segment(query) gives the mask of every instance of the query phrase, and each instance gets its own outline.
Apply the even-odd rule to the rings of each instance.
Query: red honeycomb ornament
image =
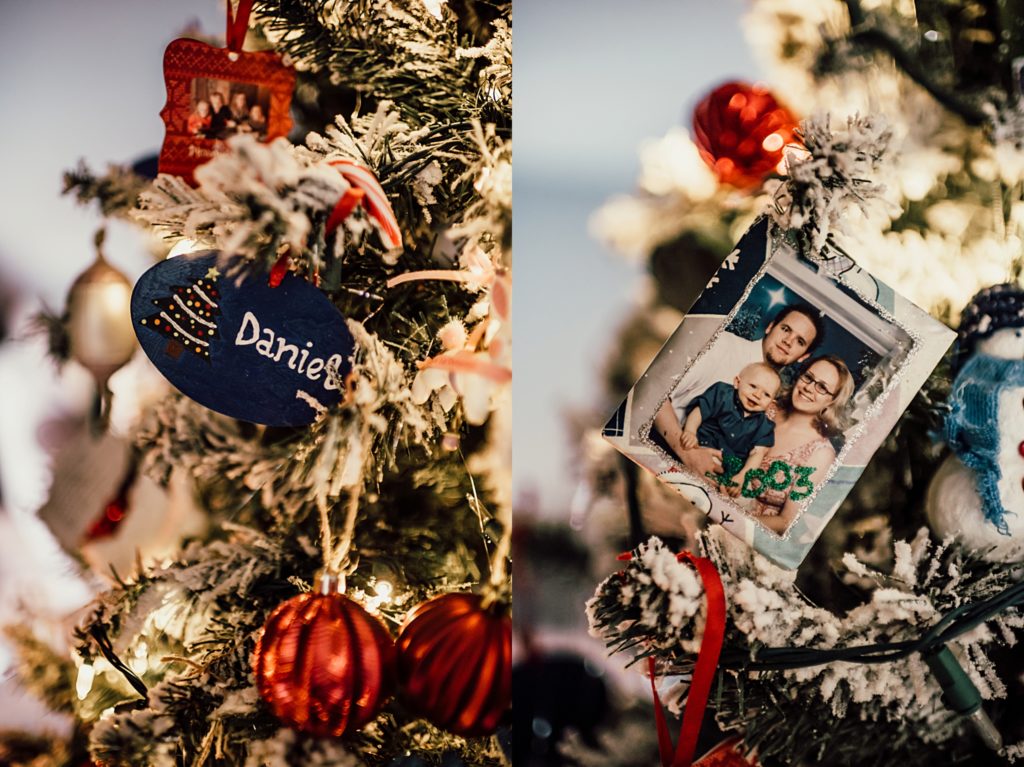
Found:
[[[380,620],[337,590],[337,579],[324,577],[318,584],[318,592],[295,596],[277,607],[268,618],[254,652],[252,664],[260,694],[274,715],[295,729],[318,736],[340,736],[356,731],[375,718],[395,689],[395,646],[390,634]]]
[[[397,641],[399,677],[404,697],[411,707],[437,726],[464,737],[492,734],[511,702],[511,620],[505,608],[495,602],[486,607],[482,596],[464,593],[451,593],[436,597],[416,607],[403,625]]]
[[[779,104],[773,95],[765,87],[738,82],[730,82],[716,88],[695,107],[693,119],[695,141],[701,156],[722,182],[744,189],[756,188],[782,162],[784,146],[793,142],[797,121],[787,109]]]

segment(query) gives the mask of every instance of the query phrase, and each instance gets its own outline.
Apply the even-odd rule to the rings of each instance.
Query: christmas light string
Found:
[[[737,650],[723,650],[720,662],[720,667],[737,670],[756,671],[793,670],[835,662],[884,663],[902,659],[916,653],[927,655],[938,650],[961,635],[970,631],[1004,610],[1024,604],[1024,582],[1020,582],[995,595],[976,603],[966,603],[950,611],[917,640],[877,643],[841,648],[822,649],[789,647],[770,647],[753,649],[750,654]]]
[[[148,697],[148,688],[139,676],[134,673],[115,653],[109,638],[99,625],[93,625],[89,631],[102,655],[126,680],[144,699]]]
[[[1018,582],[999,593],[975,603],[968,602],[948,612],[917,640],[872,644],[830,649],[796,648],[754,648],[749,655],[739,650],[722,650],[719,663],[721,668],[743,671],[780,671],[811,667],[834,662],[865,663],[886,663],[906,658],[918,652],[938,681],[943,692],[942,698],[946,706],[969,720],[983,742],[995,752],[1002,748],[1001,734],[981,707],[982,701],[979,692],[949,648],[947,644],[1007,609],[1024,604],[1024,582]]]

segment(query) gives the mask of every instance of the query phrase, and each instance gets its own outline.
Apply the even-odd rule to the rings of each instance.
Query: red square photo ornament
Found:
[[[159,158],[159,172],[177,175],[194,184],[193,171],[223,150],[225,141],[235,135],[248,133],[265,142],[287,135],[292,125],[290,105],[295,82],[294,71],[283,64],[279,55],[274,51],[244,52],[215,47],[201,41],[182,38],[169,43],[164,56],[164,73],[168,99],[160,115],[167,129]]]

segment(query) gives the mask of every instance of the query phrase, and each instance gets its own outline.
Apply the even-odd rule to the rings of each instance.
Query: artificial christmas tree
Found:
[[[681,310],[711,275],[686,271],[714,247],[728,274],[735,244],[758,216],[767,214],[786,242],[856,294],[891,308],[893,295],[870,278],[871,273],[959,332],[953,369],[945,361],[934,371],[796,572],[782,570],[714,527],[693,537],[692,530],[707,525],[702,504],[675,503],[676,521],[662,533],[698,549],[719,571],[726,596],[725,641],[708,704],[720,729],[738,735],[762,765],[992,763],[1022,756],[1020,629],[1020,548],[1013,529],[987,508],[1012,509],[1020,491],[1019,458],[1016,311],[1022,256],[1021,13],[1006,3],[796,2],[766,0],[751,5],[748,36],[770,66],[772,95],[803,119],[781,167],[737,191],[707,149],[743,140],[705,137],[708,121],[697,108],[692,135],[676,129],[645,153],[639,194],[607,204],[594,218],[594,229],[621,251],[647,257],[659,286],[659,299]],[[704,587],[668,545],[656,540],[643,545],[624,570],[603,582],[590,605],[591,630],[613,649],[657,659],[658,675],[682,675],[665,698],[677,713],[689,706],[689,678],[710,622]],[[633,508],[633,544],[640,544],[665,504],[642,473],[638,480],[592,487],[595,509],[618,502],[622,519]],[[610,411],[644,370],[666,331],[638,316],[610,366],[616,389],[607,402]],[[984,471],[938,471],[949,450]]]
[[[206,532],[154,560],[143,548],[132,572],[121,571],[80,622],[72,648],[61,653],[17,630],[10,636],[26,654],[15,669],[25,685],[74,717],[74,737],[33,753],[34,765],[181,765],[381,765],[417,758],[431,763],[500,764],[508,762],[495,731],[506,725],[503,711],[465,738],[423,721],[395,693],[392,638],[412,607],[440,594],[477,588],[496,604],[510,601],[507,397],[510,359],[511,43],[509,3],[250,2],[228,3],[228,49],[209,48],[225,69],[168,72],[167,132],[190,160],[151,180],[119,167],[99,177],[83,166],[67,176],[68,190],[152,231],[174,255],[156,269],[204,271],[167,284],[135,314],[135,332],[152,359],[216,377],[173,390],[140,411],[130,431],[139,474],[166,484],[185,475],[190,494],[207,516]],[[260,46],[297,79],[293,143],[260,130],[260,104],[269,104],[271,124],[282,125],[279,76],[264,87],[259,75],[229,66]],[[287,400],[309,417],[297,422],[256,408],[268,385],[224,363],[229,345],[277,367]],[[232,296],[259,287],[276,320],[227,332]],[[223,94],[251,111],[233,113],[234,135],[202,136],[202,113],[219,100]],[[230,386],[243,421],[207,410],[205,393]],[[424,371],[442,369],[459,386],[443,393],[414,390]],[[340,326],[321,321],[310,301],[290,301],[298,281],[327,305]],[[297,338],[305,320],[349,352],[318,357],[322,336]],[[190,137],[174,119],[181,107],[197,109],[199,130]],[[442,330],[463,328],[459,354],[445,356]],[[76,498],[91,523],[111,498]],[[345,594],[308,594],[317,580],[346,584]],[[180,362],[164,354],[169,341],[181,342]]]

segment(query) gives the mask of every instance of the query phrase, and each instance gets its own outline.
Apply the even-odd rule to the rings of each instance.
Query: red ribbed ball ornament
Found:
[[[701,156],[722,182],[744,189],[757,188],[782,160],[784,147],[793,142],[798,120],[764,87],[738,82],[730,82],[716,88],[697,105],[694,111],[693,126],[695,141]]]
[[[483,596],[465,593],[451,593],[436,597],[416,607],[403,625],[397,641],[399,678],[405,700],[422,716],[441,728],[462,736],[479,736],[493,733],[511,702],[511,619],[504,607],[496,602],[486,606]]]
[[[375,718],[395,690],[396,655],[394,641],[381,621],[339,591],[337,577],[322,576],[315,591],[293,597],[277,607],[268,618],[253,654],[253,667],[260,695],[274,715],[297,730],[321,737],[340,736],[356,731]]]

